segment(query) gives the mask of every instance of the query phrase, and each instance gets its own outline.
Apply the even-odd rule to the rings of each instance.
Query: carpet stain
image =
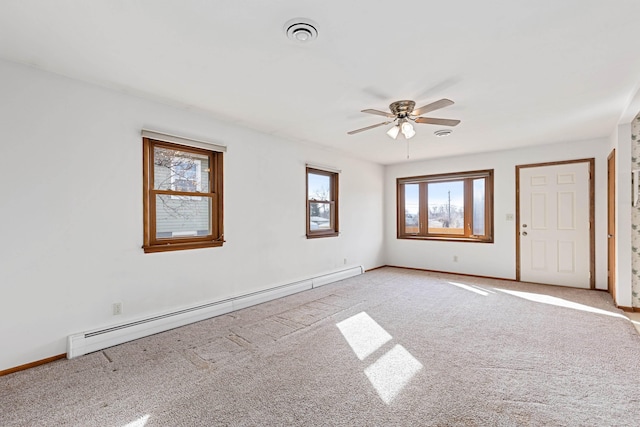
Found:
[[[271,337],[267,335],[249,328],[247,326],[238,327],[230,328],[230,331],[240,339],[248,343],[251,348],[260,348],[266,345],[272,344],[275,340]]]
[[[311,303],[320,303],[326,305],[332,306],[339,307],[343,309],[349,308],[360,303],[360,300],[350,298],[338,295],[339,294],[331,294],[327,296],[316,300]]]
[[[346,309],[354,305],[346,299],[331,293],[331,295],[299,305],[278,314],[272,315],[250,324],[244,325],[236,330],[236,336],[241,339],[252,344],[257,348],[259,348],[277,341],[299,331],[303,330],[318,322]]]
[[[250,345],[247,341],[234,334],[233,334],[222,337],[216,337],[214,340],[207,344],[197,347],[190,351],[199,358],[209,363],[219,363],[242,352],[246,352]]]
[[[266,335],[276,340],[290,334],[298,329],[290,326],[282,322],[277,321],[272,318],[268,318],[258,322],[245,326],[244,328],[252,331],[257,333]]]
[[[242,347],[246,347],[247,348],[251,346],[251,342],[240,336],[234,333],[233,333],[229,335],[228,334],[226,338],[230,340],[236,344]]]
[[[212,365],[209,361],[205,360],[198,355],[195,351],[191,350],[185,350],[183,353],[184,357],[195,366],[199,369],[211,369]]]
[[[288,319],[281,318],[277,316],[273,316],[269,318],[271,320],[282,324],[296,330],[301,329],[305,327],[305,325],[294,322]]]
[[[336,307],[335,311],[326,310],[315,307],[310,304],[306,304],[276,315],[278,318],[309,326],[323,319],[340,310]]]

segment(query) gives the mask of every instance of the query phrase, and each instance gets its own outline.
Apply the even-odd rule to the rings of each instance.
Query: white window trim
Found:
[[[341,174],[339,173],[343,172],[341,170],[334,167],[323,165],[308,163],[306,163],[306,168],[310,168],[314,169],[321,170],[328,172]]]
[[[226,152],[227,148],[226,146],[207,141],[178,136],[146,129],[141,129],[142,136],[150,139],[177,144],[219,152]]]

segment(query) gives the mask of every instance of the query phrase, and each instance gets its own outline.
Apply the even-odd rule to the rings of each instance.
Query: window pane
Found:
[[[313,174],[315,173],[308,173],[308,200],[316,200],[331,201],[331,177],[327,175]]]
[[[419,184],[405,184],[404,187],[405,213],[405,233],[419,233]]]
[[[473,234],[481,236],[485,235],[485,179],[483,178],[473,180]]]
[[[332,224],[332,220],[331,203],[319,203],[311,202],[310,205],[310,231],[317,230],[329,230],[333,228]]]
[[[169,149],[160,147],[154,147],[154,189],[190,192],[209,192],[209,176],[210,172],[209,157],[202,154]]]
[[[183,237],[204,236],[211,235],[212,232],[210,228],[211,220],[211,197],[197,197],[162,195],[156,195],[156,238],[172,238]]]
[[[464,181],[452,181],[450,182],[428,183],[428,232],[438,234],[459,234],[464,235]]]

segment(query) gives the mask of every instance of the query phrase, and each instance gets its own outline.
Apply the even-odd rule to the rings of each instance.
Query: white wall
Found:
[[[0,210],[0,279],[2,307],[0,311],[0,371],[65,352],[67,335],[178,308],[261,290],[346,267],[362,264],[367,269],[383,265],[383,167],[317,148],[292,142],[215,120],[211,116],[164,105],[15,64],[0,61],[0,135],[2,148],[0,178],[3,186]],[[142,127],[212,141],[228,146],[224,164],[225,247],[152,254],[142,252]],[[305,161],[340,168],[340,236],[335,238],[305,239]],[[112,316],[112,303],[123,302],[124,315]]]
[[[515,166],[520,165],[595,157],[595,161],[596,287],[603,290],[607,288],[606,239],[606,159],[609,152],[609,140],[596,140],[556,144],[548,146],[486,153],[452,158],[443,158],[420,162],[411,162],[386,167],[385,177],[385,218],[386,256],[387,264],[399,266],[511,279],[515,279],[516,269],[516,222],[506,220],[506,214],[516,214]],[[396,239],[396,178],[421,175],[469,171],[494,168],[494,244],[468,242],[426,241]],[[453,261],[454,256],[458,256],[458,262]]]

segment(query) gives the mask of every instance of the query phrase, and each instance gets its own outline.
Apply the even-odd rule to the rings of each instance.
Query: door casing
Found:
[[[608,291],[612,297],[615,304],[616,302],[616,277],[615,262],[616,238],[615,227],[616,223],[615,218],[615,205],[616,201],[615,188],[615,173],[616,168],[615,153],[614,148],[607,159],[608,176],[607,181],[607,255],[608,270],[607,281]]]

